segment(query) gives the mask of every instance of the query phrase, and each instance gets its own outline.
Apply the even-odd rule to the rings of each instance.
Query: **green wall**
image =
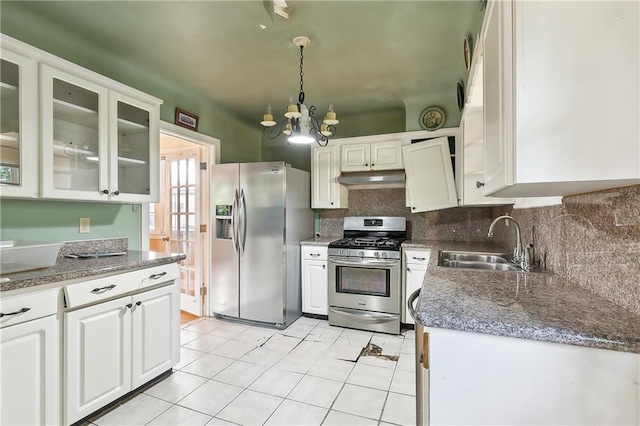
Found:
[[[120,237],[128,237],[129,249],[139,250],[141,246],[140,235],[140,205],[72,202],[63,201],[17,200],[1,200],[0,205],[0,240],[7,240],[64,241]],[[80,234],[78,230],[78,221],[80,217],[90,217],[90,233]]]
[[[133,67],[119,58],[93,49],[89,40],[74,36],[71,32],[42,17],[26,14],[19,9],[8,7],[4,4],[0,16],[0,30],[5,34],[154,96],[164,100],[160,114],[162,120],[174,123],[175,108],[179,107],[199,116],[199,132],[221,139],[221,162],[244,162],[261,161],[261,136],[259,126],[242,122],[198,92],[157,77],[151,70],[144,70]],[[2,239],[25,239],[51,241],[62,241],[111,237],[128,237],[130,249],[139,249],[141,245],[140,236],[141,218],[140,205],[133,205],[37,200],[1,200],[0,234]],[[78,234],[78,217],[91,217],[91,232],[87,234]]]

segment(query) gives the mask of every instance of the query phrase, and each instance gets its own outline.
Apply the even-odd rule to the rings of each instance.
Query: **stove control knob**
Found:
[[[360,251],[359,254],[360,257],[364,257],[364,252],[362,251]]]
[[[381,257],[380,256],[379,252],[374,252],[374,257],[379,258],[377,257]]]
[[[381,255],[381,257],[386,258],[387,257],[387,253],[385,252],[384,251]]]

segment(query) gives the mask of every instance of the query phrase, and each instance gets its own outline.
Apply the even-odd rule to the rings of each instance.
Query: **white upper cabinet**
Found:
[[[311,180],[312,192],[312,203],[311,207],[314,209],[325,209],[346,208],[348,205],[348,193],[346,188],[337,182],[337,178],[340,173],[339,147],[333,145],[325,147],[312,148]]]
[[[2,50],[1,86],[0,179],[2,197],[41,197],[51,199],[122,202],[129,203],[156,202],[158,197],[159,135],[159,113],[161,100],[141,92],[1,34]]]
[[[425,141],[403,146],[402,151],[405,166],[406,180],[407,206],[411,208],[412,213],[422,212],[443,209],[458,206],[458,202],[448,137],[440,137]]]
[[[341,146],[341,171],[348,172],[378,170],[391,170],[403,168],[401,149],[402,144],[402,140],[383,141],[358,143],[346,143]]]
[[[4,197],[21,197],[32,198],[38,196],[37,183],[37,152],[36,148],[38,143],[37,126],[37,66],[35,61],[27,55],[13,51],[1,38],[2,44],[0,51],[0,195]]]
[[[639,2],[545,2],[517,1],[490,1],[487,7],[482,37],[484,70],[484,173],[485,195],[516,196],[553,196],[592,191],[640,182],[640,10]]]

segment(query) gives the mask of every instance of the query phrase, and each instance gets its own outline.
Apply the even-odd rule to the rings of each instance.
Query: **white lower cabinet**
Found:
[[[65,312],[65,322],[64,333],[65,355],[64,359],[65,385],[64,423],[71,424],[83,418],[173,367],[179,360],[179,284],[171,280],[170,285]]]
[[[407,304],[408,297],[416,290],[421,288],[426,274],[431,250],[427,249],[409,249],[404,251],[403,262],[404,260],[404,271],[402,291],[402,300],[403,306],[401,311],[402,315],[401,319],[402,323],[415,324],[409,312]]]
[[[1,381],[0,402],[0,425],[52,425],[60,423],[59,412],[59,373],[58,356],[59,344],[58,321],[56,315],[49,316],[4,328],[0,332],[1,337],[0,350]]]
[[[307,246],[302,246],[302,312],[307,313],[321,315],[328,315],[328,282],[327,247]]]

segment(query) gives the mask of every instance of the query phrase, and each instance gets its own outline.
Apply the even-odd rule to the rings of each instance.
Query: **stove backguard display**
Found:
[[[379,227],[383,226],[383,219],[364,219],[363,222],[364,226],[367,227]]]

